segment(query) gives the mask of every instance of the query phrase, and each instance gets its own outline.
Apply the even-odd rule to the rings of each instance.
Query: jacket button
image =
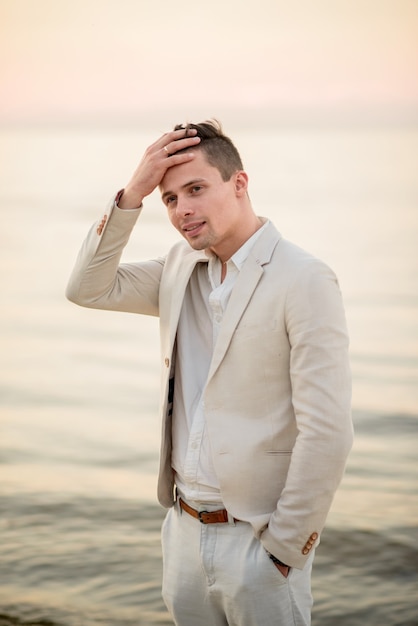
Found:
[[[104,215],[96,231],[98,235],[101,235],[107,220],[107,215]]]
[[[302,554],[307,555],[309,553],[309,549],[305,547],[302,551]]]
[[[166,357],[164,363],[165,361],[165,366],[168,367],[170,362],[169,360],[170,359]]]

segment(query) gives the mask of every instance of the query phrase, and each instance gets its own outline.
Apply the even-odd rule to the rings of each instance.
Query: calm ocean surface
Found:
[[[161,563],[159,532],[164,512],[157,503],[155,493],[159,441],[158,404],[158,325],[155,319],[78,308],[65,300],[64,289],[79,246],[90,224],[101,216],[109,197],[126,182],[154,133],[136,128],[128,130],[0,130],[0,268],[1,278],[0,371],[0,625],[89,626],[171,625],[160,595]],[[314,566],[314,626],[410,626],[418,624],[418,228],[418,129],[299,129],[249,130],[226,128],[239,146],[250,177],[250,195],[259,214],[270,216],[283,235],[327,261],[338,274],[345,301],[350,334],[354,389],[353,410],[356,439],[342,486],[337,494]],[[164,253],[176,237],[157,195],[150,197],[124,258],[139,259]]]

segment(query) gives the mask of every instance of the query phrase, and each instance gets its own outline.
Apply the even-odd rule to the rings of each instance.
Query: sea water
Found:
[[[158,396],[159,374],[158,321],[152,318],[82,309],[66,301],[63,292],[77,252],[90,225],[104,213],[108,199],[127,182],[145,148],[155,137],[144,128],[118,129],[17,129],[1,130],[0,241],[1,311],[0,338],[0,624],[35,624],[71,626],[172,624],[161,599],[161,554],[159,532],[164,513],[155,496],[159,445]],[[410,128],[279,128],[229,129],[240,150],[250,178],[250,196],[258,214],[270,217],[284,236],[326,261],[337,272],[344,298],[351,341],[355,444],[318,550],[313,573],[314,623],[323,626],[388,626],[417,624],[418,545],[417,462],[418,434],[418,184],[416,170],[418,131]],[[123,257],[128,261],[162,255],[177,238],[156,192],[145,203],[144,210]]]

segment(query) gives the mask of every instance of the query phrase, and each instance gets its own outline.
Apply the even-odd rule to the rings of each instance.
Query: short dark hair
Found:
[[[195,148],[203,150],[210,165],[218,169],[222,177],[223,181],[228,181],[235,172],[243,169],[242,161],[238,151],[229,137],[224,134],[220,123],[215,119],[211,119],[197,124],[191,123],[175,125],[174,130],[185,130],[186,136],[190,129],[195,129],[201,141]]]

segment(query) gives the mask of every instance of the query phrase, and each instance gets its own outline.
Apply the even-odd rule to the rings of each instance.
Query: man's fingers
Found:
[[[184,138],[191,138],[197,134],[197,130],[193,128],[180,128],[182,129],[170,131],[164,134],[162,138],[163,142],[166,141],[168,142],[173,141],[180,140]]]
[[[187,151],[179,153],[174,153],[171,155],[166,155],[164,151],[164,166],[166,170],[172,167],[186,162],[192,159],[194,155],[193,151]]]
[[[167,141],[168,137],[163,144],[162,149],[166,155],[163,156],[171,156],[176,153],[182,150],[187,148],[192,147],[200,143],[200,138],[196,136],[184,137],[184,131],[181,131],[182,135],[181,138],[176,139],[176,138]]]
[[[164,160],[163,166],[167,169],[173,166],[186,162],[192,158],[193,153],[189,152],[181,152],[186,149],[192,148],[200,143],[200,138],[196,136],[196,130],[192,129],[188,130],[185,137],[186,131],[184,128],[179,130],[170,132],[165,134],[157,143],[161,146],[158,151]]]
[[[168,168],[187,162],[194,156],[192,152],[188,151],[178,154],[178,152],[190,148],[199,144],[200,140],[196,135],[196,129],[187,130],[182,128],[180,130],[168,132],[155,142],[155,143],[148,147],[141,161],[128,184],[125,188],[125,192],[121,199],[123,203],[127,208],[128,202],[137,202],[133,206],[139,206],[140,202],[156,188],[160,183]],[[121,208],[125,207],[118,204]]]

